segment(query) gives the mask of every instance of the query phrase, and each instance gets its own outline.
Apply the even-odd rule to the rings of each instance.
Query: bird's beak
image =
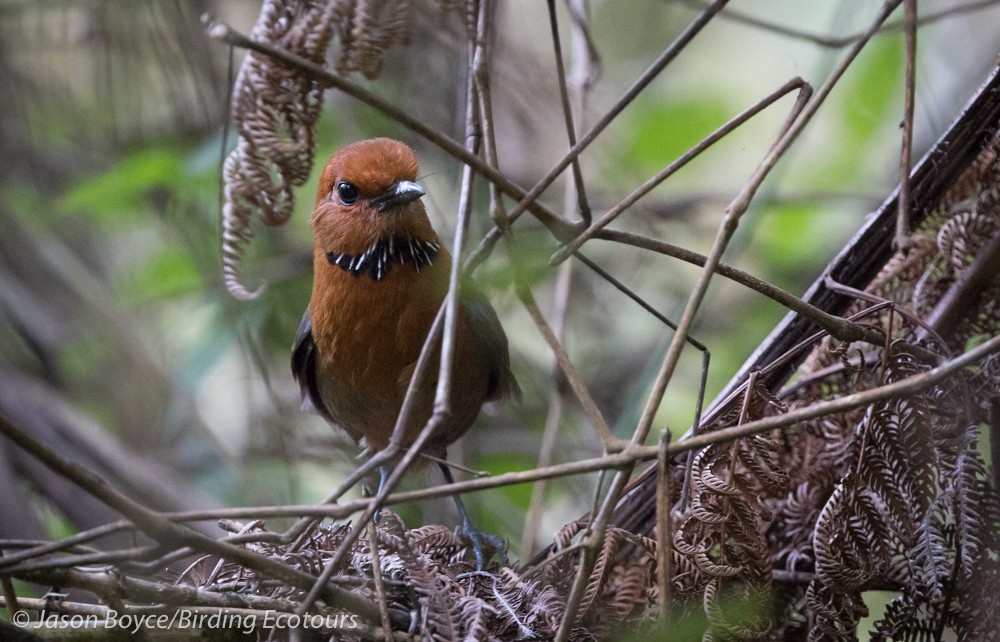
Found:
[[[369,202],[370,206],[380,213],[385,213],[398,207],[403,206],[423,196],[425,192],[419,185],[411,181],[407,181],[403,180],[396,183],[387,190],[371,198]]]

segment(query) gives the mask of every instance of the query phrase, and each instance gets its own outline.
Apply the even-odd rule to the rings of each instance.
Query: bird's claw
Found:
[[[480,530],[468,519],[463,519],[462,525],[456,528],[456,534],[464,538],[470,543],[476,562],[477,571],[484,570],[488,561],[497,556],[502,565],[508,565],[508,548],[507,543],[504,539],[497,535]],[[488,546],[491,554],[487,557],[486,552]]]

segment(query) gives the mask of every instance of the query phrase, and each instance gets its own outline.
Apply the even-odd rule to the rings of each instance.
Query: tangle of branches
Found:
[[[825,327],[796,349],[806,355],[794,373],[775,383],[754,372],[732,399],[722,402],[693,438],[704,440],[671,461],[661,483],[623,488],[632,468],[651,453],[637,444],[626,444],[613,462],[609,435],[601,435],[613,481],[597,512],[563,527],[545,553],[529,563],[474,569],[463,541],[441,525],[407,529],[385,509],[369,540],[351,538],[351,524],[319,527],[292,544],[257,522],[232,526],[228,543],[251,555],[241,561],[206,555],[164,584],[158,575],[198,547],[190,541],[172,550],[161,525],[129,525],[156,540],[113,555],[89,551],[80,540],[61,548],[38,545],[0,565],[5,574],[37,582],[87,588],[122,608],[145,609],[171,598],[171,605],[295,611],[310,592],[302,585],[323,575],[341,592],[311,608],[320,613],[360,612],[365,625],[329,633],[348,639],[387,639],[408,631],[428,640],[594,639],[606,637],[625,625],[643,628],[702,618],[704,640],[853,640],[867,610],[864,593],[878,589],[895,595],[876,625],[875,640],[938,640],[948,632],[963,640],[1000,639],[1000,503],[993,471],[981,453],[986,431],[998,439],[1000,358],[993,354],[900,394],[885,395],[780,428],[733,437],[729,430],[922,379],[1000,334],[1000,140],[995,110],[973,159],[932,202],[913,198],[903,213],[917,212],[905,249],[891,252],[876,276],[860,288],[841,288],[853,302],[842,316],[861,339],[840,337]],[[326,84],[306,73],[254,50],[242,67],[231,104],[239,142],[225,164],[224,263],[227,286],[238,298],[255,296],[239,282],[239,261],[251,234],[253,211],[268,225],[282,224],[291,214],[293,189],[304,182],[312,166],[315,128]],[[408,0],[266,1],[251,40],[281,48],[312,64],[322,64],[334,39],[339,43],[333,63],[339,74],[379,75],[387,48],[408,43],[416,4]],[[803,90],[767,157],[729,211],[736,216],[773,165],[772,150],[787,149],[826,94]],[[460,12],[473,46],[484,38],[479,3],[440,2],[437,10]],[[614,506],[652,505],[656,491],[666,495],[666,514],[638,510],[613,514]],[[587,410],[594,405],[570,364],[559,363]],[[720,231],[719,251],[701,262],[711,277],[729,238]],[[94,560],[119,566],[100,577],[80,569]],[[511,188],[492,176],[494,205]],[[604,226],[588,227],[569,256]],[[720,0],[704,10],[706,22],[726,4]],[[478,107],[488,105],[487,87],[478,84]],[[54,554],[65,550],[77,556],[75,566]],[[587,416],[599,431],[604,420],[596,410]],[[488,144],[477,162],[495,161]],[[279,578],[272,573],[276,563],[292,570]],[[575,161],[579,148],[564,159],[561,172]],[[518,214],[531,208],[532,196],[519,203]],[[496,215],[501,228],[517,218]],[[887,2],[883,18],[901,2]],[[644,442],[649,423],[633,440]]]

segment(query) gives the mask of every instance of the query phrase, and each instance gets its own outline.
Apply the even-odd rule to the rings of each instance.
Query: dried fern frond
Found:
[[[395,44],[408,45],[413,28],[414,0],[336,0],[334,4],[333,19],[339,42],[335,63],[336,73],[344,75],[358,70],[368,79],[375,79],[380,74],[385,51]]]
[[[290,217],[294,206],[294,189],[306,181],[314,164],[315,126],[323,105],[324,84],[251,50],[243,62],[235,84],[231,105],[232,121],[239,138],[223,167],[225,203],[223,209],[223,269],[226,288],[238,299],[253,299],[262,292],[263,285],[251,292],[240,281],[240,265],[243,254],[253,235],[251,223],[255,211],[266,225],[281,225]],[[345,75],[357,70],[369,78],[378,76],[385,53],[394,44],[408,45],[414,18],[413,0],[328,0],[321,2],[300,2],[296,0],[266,0],[251,35],[252,40],[273,45],[321,65],[336,35],[335,71]]]
[[[862,592],[876,586],[897,588],[899,593],[877,625],[876,639],[918,640],[935,631],[977,632],[973,639],[995,628],[996,598],[981,591],[1000,573],[999,523],[994,513],[998,495],[979,452],[980,427],[1000,385],[1000,374],[990,358],[977,369],[960,373],[928,393],[881,402],[859,411],[808,422],[788,442],[798,454],[784,460],[806,473],[794,492],[775,504],[777,528],[772,527],[776,561],[788,569],[808,569],[811,561],[816,576],[804,594],[801,589],[785,593],[787,610],[815,618],[811,636],[854,640],[853,625],[863,613]],[[996,305],[996,284],[983,286],[975,300],[966,301],[959,314],[945,311],[1000,235],[1000,169],[996,162],[1000,139],[996,135],[916,231],[912,251],[892,257],[867,291],[910,308],[915,315],[936,324],[937,336],[896,319],[895,336],[917,336],[938,348],[959,352],[978,336],[993,336],[1000,332],[1000,313]],[[810,383],[796,387],[786,400],[794,407],[911,376],[927,368],[897,341],[879,361],[846,363],[844,354],[853,348],[825,341],[804,364],[800,377]],[[878,312],[885,329],[892,310]],[[860,312],[867,303],[859,301],[851,311]],[[826,372],[826,377],[809,378],[811,372]],[[790,606],[804,595],[807,601]]]
[[[223,170],[225,199],[223,210],[223,268],[226,287],[235,298],[252,299],[261,294],[263,286],[254,291],[247,290],[240,280],[240,263],[245,247],[252,238],[251,220],[255,211],[267,225],[280,225],[288,219],[294,205],[293,188],[305,182],[312,168],[314,153],[314,128],[322,105],[324,88],[318,81],[251,51],[244,60],[234,87],[231,109],[233,124],[239,137],[236,147],[226,159]],[[323,63],[332,34],[333,3],[303,3],[290,0],[266,0],[251,34],[251,39],[275,45],[317,63]]]

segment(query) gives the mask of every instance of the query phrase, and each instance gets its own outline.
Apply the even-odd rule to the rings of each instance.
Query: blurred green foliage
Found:
[[[628,164],[651,176],[680,156],[730,119],[735,112],[725,97],[709,95],[700,92],[695,94],[639,97],[630,110],[630,124],[617,152],[616,165]]]

